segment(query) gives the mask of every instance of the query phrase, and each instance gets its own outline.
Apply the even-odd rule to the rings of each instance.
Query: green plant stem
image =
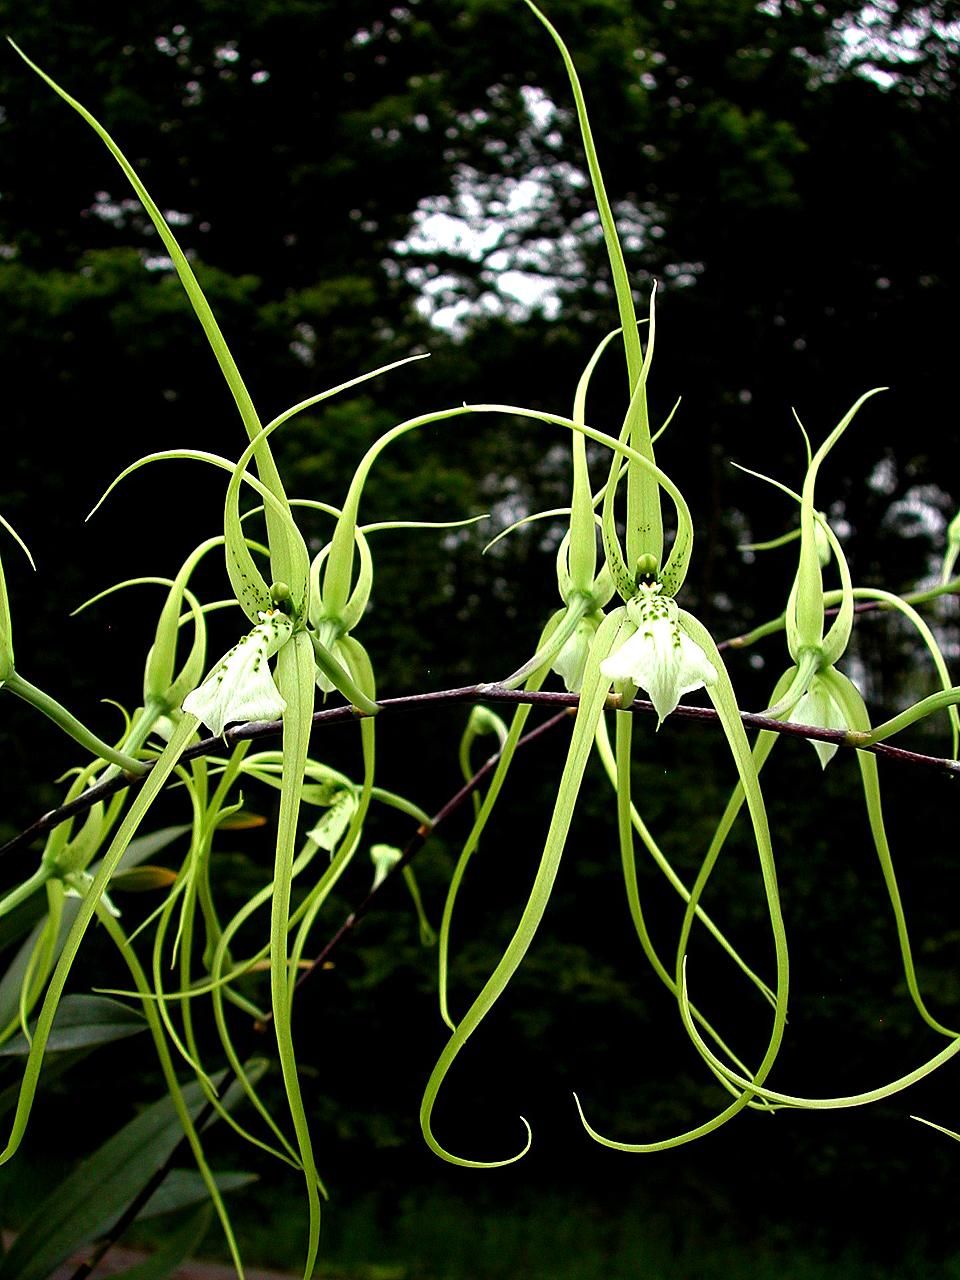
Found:
[[[243,1268],[230,1220],[220,1192],[207,1162],[197,1128],[191,1118],[177,1078],[155,1002],[150,999],[151,989],[145,974],[119,923],[102,904],[98,904],[97,913],[98,919],[120,951],[130,971],[137,989],[142,995],[141,1006],[152,1036],[167,1088],[205,1186],[220,1220],[237,1276],[243,1280]]]
[[[25,701],[46,716],[78,744],[93,755],[104,760],[133,775],[143,775],[147,770],[147,765],[118,750],[102,740],[85,726],[58,702],[14,671],[9,676],[2,687]]]

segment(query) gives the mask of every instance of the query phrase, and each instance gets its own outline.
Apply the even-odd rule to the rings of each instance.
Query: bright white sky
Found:
[[[580,246],[601,236],[597,215],[588,216],[557,243],[538,241],[517,245],[517,238],[533,224],[538,208],[549,205],[556,186],[584,187],[588,176],[568,161],[558,160],[547,168],[534,164],[531,142],[560,143],[555,126],[556,107],[539,88],[522,88],[529,124],[516,143],[518,153],[531,152],[531,166],[523,179],[505,179],[493,184],[465,165],[456,176],[453,197],[427,197],[420,201],[409,236],[393,245],[406,277],[419,290],[419,310],[437,327],[455,334],[462,332],[465,319],[473,313],[507,314],[520,320],[538,306],[551,318],[559,312],[564,279],[580,275]],[[838,67],[856,66],[859,73],[873,80],[882,89],[890,89],[898,79],[889,62],[910,63],[920,56],[919,45],[932,32],[954,51],[960,42],[960,23],[938,22],[929,6],[919,4],[899,26],[900,0],[873,0],[835,26],[835,45],[830,65],[821,65],[799,48],[795,53],[809,62],[812,82],[833,78]],[[457,279],[452,275],[431,275],[415,260],[439,251],[452,254],[474,264],[484,262],[480,277],[485,287],[478,302],[446,298]],[[626,252],[638,250],[646,238],[662,232],[652,217],[646,218],[631,206],[614,207]],[[674,286],[693,285],[703,266],[699,263],[678,263],[666,269]],[[782,0],[760,0],[759,9],[778,17]],[[481,125],[486,115],[479,111],[460,120],[463,128]]]
[[[561,275],[549,270],[560,252],[576,253],[576,235],[562,246],[536,242],[519,247],[513,242],[535,222],[538,209],[550,201],[552,187],[564,183],[579,187],[585,185],[585,176],[564,160],[546,168],[533,164],[521,180],[505,179],[493,185],[482,180],[478,172],[463,165],[455,177],[453,197],[426,197],[419,202],[408,237],[392,246],[400,259],[411,257],[410,265],[404,268],[406,277],[420,292],[419,310],[439,328],[458,333],[465,317],[475,310],[496,314],[527,315],[535,306],[542,306],[550,318],[558,313]],[[448,303],[442,296],[456,281],[455,275],[431,276],[413,258],[446,251],[471,263],[485,262],[481,277],[487,287],[477,303],[464,300]],[[529,122],[517,142],[518,153],[530,152],[533,138],[550,140],[556,109],[540,88],[524,87],[522,91]],[[487,116],[481,111],[461,119],[462,128],[481,126]]]

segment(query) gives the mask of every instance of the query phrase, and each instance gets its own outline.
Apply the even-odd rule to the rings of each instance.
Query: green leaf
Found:
[[[147,1029],[147,1024],[140,1013],[126,1005],[106,997],[94,995],[72,995],[64,998],[59,1004],[47,1044],[47,1053],[62,1052],[91,1047],[132,1036]],[[22,1033],[0,1047],[0,1057],[27,1056],[31,1045]]]
[[[110,1138],[39,1204],[0,1263],[0,1280],[42,1280],[76,1249],[106,1232],[172,1154],[184,1134],[172,1100],[167,1095],[149,1107]],[[173,1193],[155,1210],[149,1201],[144,1217],[192,1203],[192,1184],[181,1177],[175,1181]],[[205,1106],[205,1096],[198,1081],[183,1087],[183,1099],[194,1121]],[[242,1092],[227,1090],[222,1101],[226,1107],[239,1100]],[[235,1174],[224,1177],[224,1191],[241,1184],[235,1180],[248,1176]]]
[[[165,1280],[179,1264],[192,1255],[200,1245],[210,1225],[212,1213],[209,1205],[205,1205],[168,1236],[160,1249],[143,1262],[119,1274],[116,1280]]]
[[[195,1169],[172,1169],[138,1215],[137,1221],[144,1221],[207,1202],[209,1196],[202,1178]],[[257,1181],[258,1175],[246,1172],[219,1173],[215,1180],[222,1194],[226,1194]]]
[[[44,1061],[40,1078],[42,1086],[46,1086],[70,1070],[91,1052],[93,1047],[60,1053]],[[17,1105],[21,1083],[16,1080],[0,1092],[0,1118]]]
[[[128,870],[153,857],[171,844],[178,838],[191,830],[190,824],[181,824],[160,829],[154,832],[131,840],[118,865],[118,870]]]
[[[111,892],[121,891],[126,892],[148,892],[170,887],[177,882],[178,874],[170,868],[154,865],[145,865],[140,867],[122,871],[115,874],[111,881]]]
[[[123,1127],[61,1183],[35,1210],[0,1265],[0,1280],[42,1280],[79,1246],[105,1232],[169,1157],[183,1135],[172,1101],[165,1096]],[[204,1106],[204,1094],[196,1081],[182,1090],[190,1113],[195,1118]]]

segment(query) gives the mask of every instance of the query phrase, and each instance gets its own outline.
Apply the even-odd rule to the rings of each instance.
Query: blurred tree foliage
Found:
[[[615,318],[563,66],[520,0],[255,0],[152,0],[103,12],[77,0],[0,1],[3,30],[104,121],[136,166],[190,253],[263,415],[413,350],[433,357],[288,424],[277,447],[295,493],[339,502],[360,453],[380,430],[416,412],[474,399],[568,409],[579,367]],[[824,473],[821,493],[844,537],[856,581],[902,588],[932,572],[957,498],[952,392],[960,217],[952,160],[960,143],[957,6],[798,0],[556,0],[547,11],[575,53],[640,297],[656,277],[662,288],[653,406],[661,416],[685,397],[658,456],[688,495],[701,536],[687,598],[724,635],[781,611],[794,556],[743,557],[736,543],[781,533],[796,517],[782,496],[729,468],[730,457],[797,485],[804,462],[791,404],[818,440],[865,388],[886,382]],[[95,139],[10,51],[0,56],[0,376],[4,390],[0,507],[36,550],[40,577],[6,557],[22,668],[110,729],[103,695],[137,703],[139,657],[150,635],[144,588],[68,620],[83,598],[125,575],[172,573],[184,552],[219,527],[222,477],[173,463],[130,480],[86,528],[81,520],[114,472],[144,451],[186,445],[237,455],[244,439],[190,310],[119,172]],[[503,676],[527,656],[552,595],[556,528],[534,524],[480,559],[484,541],[516,516],[564,501],[566,440],[529,424],[461,419],[410,438],[380,462],[363,504],[367,518],[492,516],[470,531],[377,534],[377,588],[363,632],[388,693]],[[553,1154],[567,1138],[595,1177],[565,1091],[594,1082],[598,1124],[625,1137],[679,1128],[717,1099],[707,1085],[684,1083],[690,1059],[666,999],[635,962],[603,787],[598,779],[572,842],[563,895],[507,1013],[483,1034],[499,1040],[452,1081],[448,1122],[473,1141],[489,1106],[507,1109],[494,1143],[510,1146],[518,1096],[539,1091],[552,1118],[534,1127]],[[899,996],[892,942],[848,759],[830,766],[823,808],[796,800],[825,794],[812,751],[788,742],[774,767],[788,907],[798,931],[798,1024],[815,1030],[784,1068],[800,1091],[857,1089],[920,1060]],[[403,915],[370,923],[314,1004],[323,1116],[343,1137],[345,1178],[371,1148],[412,1143],[418,1086],[442,1040],[430,1005],[431,969]],[[780,1162],[785,1131],[796,1195],[824,1170],[841,1185],[856,1170],[878,1197],[926,1196],[934,1175],[903,1191],[901,1172],[923,1156],[945,1168],[952,1151],[902,1123],[794,1117],[751,1120],[669,1171],[690,1192],[746,1151]],[[932,990],[956,1007],[957,934],[941,908],[958,886],[942,836],[943,783],[889,778],[905,851],[917,858],[905,885]],[[711,735],[673,724],[643,739],[649,815],[689,874],[731,779],[713,774]],[[536,805],[516,805],[474,871],[460,922],[460,994],[475,989],[511,925],[543,831]],[[57,796],[51,779],[73,759],[46,729],[4,700],[1,833],[17,827]],[[463,718],[447,712],[428,722],[384,725],[385,780],[431,808],[457,783],[454,741]],[[877,668],[869,691],[879,714],[916,675],[916,653],[889,621],[872,620],[858,653]],[[764,956],[757,892],[744,846],[717,888],[717,913]],[[745,704],[758,708],[781,663],[777,639],[766,662],[738,660]],[[622,410],[622,377],[600,373],[588,417],[609,428]],[[426,853],[424,879],[436,915],[453,846]],[[527,307],[510,297],[511,270],[540,282],[548,301]],[[424,1033],[393,1073],[359,1068],[411,1041],[410,1025]],[[655,924],[668,948],[678,907],[654,886]],[[739,1173],[720,1201],[770,1194],[759,1176]],[[729,1016],[757,1029],[764,1014],[745,999]],[[453,334],[428,322],[437,309],[460,316]],[[519,1077],[500,1079],[499,1054],[520,1059]],[[523,778],[544,785],[541,764],[526,760]],[[338,737],[329,750],[349,765],[353,748]],[[430,241],[438,226],[470,234]]]

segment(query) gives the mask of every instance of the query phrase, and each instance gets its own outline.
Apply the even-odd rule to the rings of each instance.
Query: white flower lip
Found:
[[[287,705],[277,689],[267,662],[292,635],[293,627],[291,619],[279,610],[259,613],[260,623],[224,656],[202,684],[184,699],[182,709],[200,719],[215,736],[222,736],[226,724],[256,720],[274,720],[281,716]]]
[[[580,693],[591,643],[597,627],[596,621],[584,617],[553,659],[552,670],[560,676],[569,692]]]
[[[788,723],[803,724],[825,729],[847,730],[848,726],[842,710],[829,688],[820,676],[816,675],[787,718]],[[823,770],[837,752],[838,744],[811,739],[810,743],[816,751]]]
[[[615,681],[630,681],[648,693],[658,714],[658,726],[676,707],[684,694],[716,682],[717,673],[701,646],[684,633],[679,624],[679,609],[670,597],[660,597],[658,587],[641,588],[641,594],[627,604],[627,615],[638,629],[599,665],[601,674]]]

